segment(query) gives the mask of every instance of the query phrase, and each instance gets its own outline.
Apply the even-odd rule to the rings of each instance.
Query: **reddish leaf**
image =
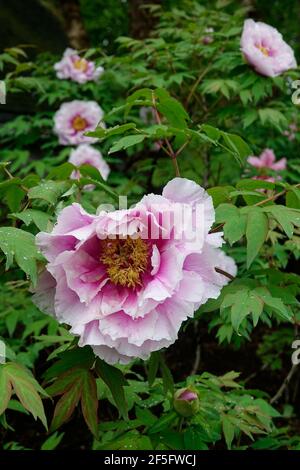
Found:
[[[6,388],[6,393],[4,393],[4,402],[2,403],[1,410],[6,403],[5,409],[6,408],[11,394],[11,387],[13,387],[14,391],[24,408],[30,412],[34,417],[35,419],[39,418],[47,430],[47,422],[42,401],[39,394],[47,395],[34,378],[29,370],[22,366],[13,362],[9,362],[2,366],[2,377],[5,377],[3,383],[5,379]]]
[[[97,438],[98,434],[98,413],[97,415],[98,407],[98,403],[96,382],[94,377],[89,371],[84,378],[82,389],[81,406],[83,415],[87,425],[95,437]]]
[[[50,433],[56,430],[70,418],[74,410],[80,399],[81,395],[82,385],[81,381],[77,381],[59,400],[56,405],[54,412],[54,414],[50,428]]]
[[[8,377],[5,373],[4,371],[4,367],[1,367],[0,370],[0,415],[5,411],[7,407],[11,397],[12,391],[12,386],[10,381]]]

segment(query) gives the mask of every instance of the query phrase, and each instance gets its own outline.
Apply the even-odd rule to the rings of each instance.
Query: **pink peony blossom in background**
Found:
[[[210,27],[207,27],[204,32],[207,34],[202,38],[202,43],[206,45],[207,45],[213,42],[213,38],[214,28]]]
[[[276,162],[276,158],[274,153],[272,149],[265,149],[260,155],[259,157],[253,156],[248,157],[247,162],[252,166],[258,169],[270,169],[276,171],[285,170],[286,168],[286,158],[282,158]]]
[[[257,176],[253,176],[252,179],[256,180],[260,180],[268,182],[274,183],[282,178],[280,176],[274,177],[266,175],[259,175]],[[264,190],[260,190],[258,191],[262,191]]]
[[[273,77],[279,75],[284,72],[297,66],[293,50],[283,39],[281,34],[274,28],[262,22],[256,22],[251,19],[247,19],[244,24],[243,32],[241,38],[241,49],[248,63],[253,66],[256,71],[261,74],[266,76]]]
[[[96,149],[90,145],[86,144],[81,144],[75,149],[71,151],[70,156],[68,161],[76,166],[80,166],[86,164],[90,165],[96,168],[99,172],[104,180],[107,180],[110,170],[109,165],[105,161],[100,151]],[[80,172],[74,171],[71,176],[72,179],[80,179]]]
[[[297,124],[294,122],[293,122],[289,124],[288,129],[283,132],[283,136],[284,135],[291,141],[295,140],[296,136],[296,134],[299,130]]]
[[[70,325],[72,333],[79,336],[79,346],[90,345],[98,356],[111,364],[119,362],[125,364],[136,358],[147,359],[151,353],[174,343],[182,322],[193,315],[196,309],[210,298],[217,298],[223,286],[229,282],[227,277],[215,271],[215,266],[235,276],[236,268],[234,261],[219,249],[223,242],[221,233],[208,234],[215,215],[211,197],[197,183],[181,178],[175,178],[166,185],[161,196],[152,194],[146,196],[133,208],[107,212],[103,210],[97,215],[90,215],[77,203],[65,208],[59,214],[57,223],[51,233],[42,232],[37,235],[37,244],[47,261],[46,269],[40,276],[33,300],[40,309],[55,316],[58,321]],[[179,223],[177,216],[181,210],[189,215]],[[197,217],[199,206],[203,217]]]
[[[98,140],[95,138],[85,136],[83,133],[94,130],[102,119],[104,114],[100,106],[95,101],[84,101],[74,100],[74,101],[63,103],[54,116],[54,131],[58,136],[60,144],[65,145],[77,145],[83,143],[93,143]]]
[[[70,48],[67,48],[64,53],[62,59],[54,65],[58,78],[63,79],[70,79],[74,81],[82,84],[88,81],[97,81],[103,73],[104,71],[103,67],[100,66],[96,67],[94,62],[80,57],[77,52],[77,51]]]

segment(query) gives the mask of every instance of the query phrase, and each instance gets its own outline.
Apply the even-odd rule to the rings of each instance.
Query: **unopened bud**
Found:
[[[197,392],[191,388],[182,388],[177,391],[174,395],[174,407],[178,414],[184,417],[188,417],[192,416],[198,412],[199,406],[199,400]]]

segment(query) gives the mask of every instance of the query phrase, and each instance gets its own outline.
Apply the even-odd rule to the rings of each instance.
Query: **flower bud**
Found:
[[[184,417],[188,417],[192,416],[198,412],[199,406],[199,400],[197,392],[191,388],[182,388],[177,391],[174,395],[174,407],[178,414]]]

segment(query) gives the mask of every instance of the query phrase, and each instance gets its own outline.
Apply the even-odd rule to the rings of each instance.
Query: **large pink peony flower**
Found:
[[[88,164],[96,168],[99,172],[104,180],[107,180],[110,170],[109,165],[105,161],[100,151],[99,151],[90,145],[86,144],[82,144],[72,151],[69,158],[69,162],[76,166],[80,166],[86,164]],[[78,171],[74,171],[70,177],[74,179],[79,179],[80,175]]]
[[[80,57],[77,52],[77,51],[70,48],[67,48],[64,53],[62,59],[54,65],[54,69],[55,69],[57,73],[57,77],[61,79],[70,79],[74,81],[82,84],[88,81],[97,81],[104,71],[103,67],[100,66],[96,67],[94,62]]]
[[[234,261],[220,250],[223,241],[221,233],[209,234],[209,230],[214,221],[214,210],[211,197],[196,183],[186,179],[175,178],[166,185],[161,196],[152,194],[146,196],[133,208],[108,212],[102,211],[97,215],[90,215],[77,203],[62,210],[52,233],[41,232],[37,236],[37,245],[47,259],[46,269],[40,276],[34,299],[39,308],[55,316],[57,320],[71,326],[71,332],[80,337],[79,346],[90,345],[98,356],[110,363],[128,363],[134,358],[147,359],[151,352],[169,346],[175,341],[182,322],[193,315],[196,309],[210,298],[217,298],[222,287],[228,282],[228,277],[215,271],[215,266],[235,276],[236,268]],[[182,213],[186,216],[180,221]]]
[[[54,116],[54,130],[59,138],[59,142],[63,145],[75,145],[83,143],[92,143],[98,140],[94,138],[85,136],[83,133],[94,130],[102,119],[104,114],[100,106],[95,101],[84,101],[74,100],[74,101],[63,103]]]
[[[297,66],[293,50],[283,39],[281,34],[274,28],[262,22],[256,22],[251,19],[247,19],[244,24],[244,28],[241,38],[241,49],[248,63],[253,66],[256,71],[261,74],[266,76],[273,77]]]
[[[276,157],[272,149],[267,148],[261,153],[259,157],[253,156],[248,157],[247,162],[252,166],[258,169],[270,169],[276,171],[285,170],[286,168],[286,158],[282,158],[276,162]]]

